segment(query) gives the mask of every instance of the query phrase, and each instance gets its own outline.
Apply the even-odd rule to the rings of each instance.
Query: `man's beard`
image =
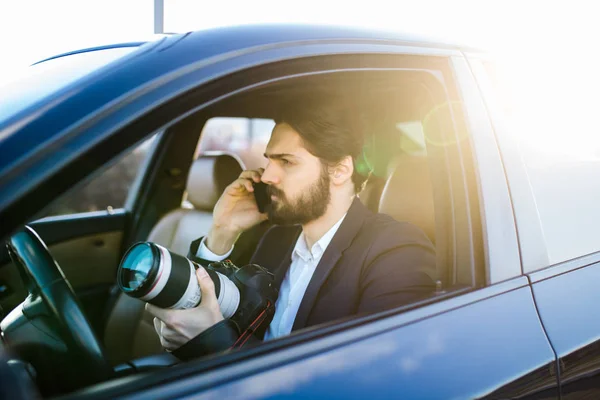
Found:
[[[272,186],[267,187],[269,196],[274,195],[278,198],[268,208],[268,218],[272,223],[280,225],[306,224],[324,215],[326,211],[331,198],[330,187],[330,179],[326,168],[322,168],[320,177],[294,202],[290,202],[282,191]]]

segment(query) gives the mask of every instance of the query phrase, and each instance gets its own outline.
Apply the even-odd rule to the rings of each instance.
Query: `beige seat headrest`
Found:
[[[383,190],[379,205],[379,212],[388,214],[398,221],[410,222],[423,230],[434,244],[435,242],[435,220],[433,190],[427,157],[403,155],[399,158]]]
[[[187,200],[198,210],[208,210],[212,211],[216,203],[226,187],[232,182],[239,177],[244,168],[240,159],[236,155],[219,152],[207,152],[198,157],[193,163],[190,170],[187,183]]]

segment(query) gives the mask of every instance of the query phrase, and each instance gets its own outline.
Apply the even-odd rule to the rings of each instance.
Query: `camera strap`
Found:
[[[248,327],[247,329],[242,332],[235,344],[230,348],[235,349],[240,348],[245,345],[255,332],[262,328],[265,322],[269,323],[274,315],[275,309],[274,305],[268,300],[267,306]]]

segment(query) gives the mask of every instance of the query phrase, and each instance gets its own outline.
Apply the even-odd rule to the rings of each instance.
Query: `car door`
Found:
[[[562,398],[571,399],[597,398],[600,394],[600,314],[594,306],[600,297],[596,289],[596,282],[600,274],[600,261],[598,253],[575,260],[569,261],[542,271],[535,272],[530,275],[537,305],[549,338],[559,358]]]
[[[92,389],[69,396],[65,399],[85,399],[93,396],[166,399],[185,398],[192,395],[196,398],[338,398],[363,399],[367,396],[375,398],[421,398],[436,399],[459,398],[525,398],[552,399],[558,397],[557,379],[554,369],[554,357],[539,321],[527,279],[522,277],[473,292],[438,298],[436,304],[417,304],[410,310],[402,310],[310,332],[299,332],[288,337],[264,344],[250,352],[241,352],[193,363],[139,379],[135,383]]]
[[[419,398],[517,398],[522,397],[555,398],[559,395],[555,356],[539,318],[529,281],[521,272],[519,251],[509,194],[500,156],[485,108],[468,65],[460,53],[432,48],[390,47],[385,48],[386,55],[417,53],[446,63],[456,80],[445,81],[460,101],[456,118],[467,120],[468,140],[462,140],[472,152],[463,154],[461,176],[468,181],[467,175],[474,174],[481,185],[469,189],[481,203],[482,233],[485,246],[473,235],[468,239],[485,249],[485,257],[478,261],[477,269],[486,271],[482,284],[472,277],[472,284],[451,286],[434,298],[422,303],[374,315],[298,332],[248,351],[202,360],[119,384],[83,391],[67,398],[81,398],[100,394],[107,397],[127,396],[134,398],[181,398],[191,395],[202,398],[252,397],[257,398],[284,397],[313,398],[327,397],[364,398],[368,396]],[[342,46],[334,45],[319,49],[319,53],[351,52],[361,59],[362,67],[369,69],[369,56],[382,48],[348,44]],[[314,56],[294,72],[307,72],[317,65],[331,65],[323,55],[282,48],[288,59]],[[457,212],[465,206],[465,194],[458,194],[458,186],[453,194]],[[470,253],[468,242],[459,243],[458,261]],[[274,72],[268,72],[262,79],[272,79]],[[261,67],[243,73],[250,76]],[[260,53],[256,56],[267,60],[268,55]],[[399,56],[398,68],[404,67]],[[336,64],[336,71],[344,67]]]

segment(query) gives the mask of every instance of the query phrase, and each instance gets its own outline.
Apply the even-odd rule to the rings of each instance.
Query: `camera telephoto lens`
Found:
[[[119,266],[117,274],[117,281],[121,290],[126,294],[162,308],[178,309],[195,307],[201,302],[201,294],[195,272],[199,265],[183,256],[178,255],[159,245],[151,242],[141,242],[132,246],[125,254]],[[215,292],[224,318],[229,318],[235,314],[240,303],[240,291],[231,280],[221,273],[206,269],[215,286]]]

